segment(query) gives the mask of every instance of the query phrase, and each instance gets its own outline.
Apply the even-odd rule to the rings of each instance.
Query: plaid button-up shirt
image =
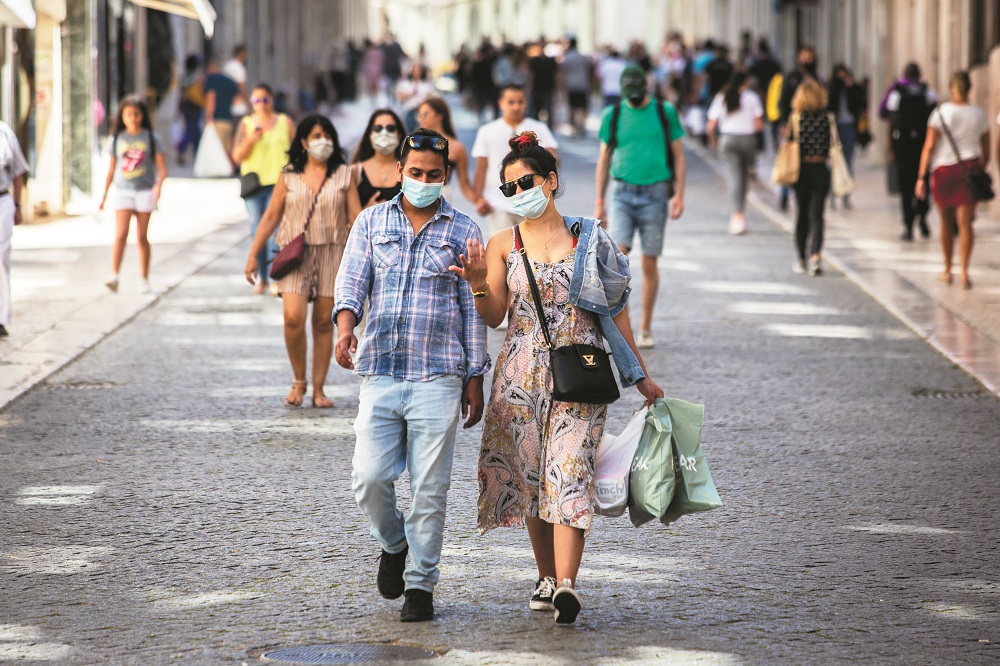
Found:
[[[360,321],[366,299],[371,301],[367,324],[361,336],[355,361],[355,373],[363,375],[383,375],[406,381],[425,381],[446,375],[458,375],[466,379],[483,374],[491,368],[486,343],[486,326],[476,310],[469,284],[448,269],[459,264],[459,254],[466,252],[469,239],[483,240],[480,229],[468,216],[456,210],[442,196],[437,213],[415,234],[402,208],[401,194],[390,201],[362,210],[351,231],[336,281],[334,319],[341,310],[351,310]]]

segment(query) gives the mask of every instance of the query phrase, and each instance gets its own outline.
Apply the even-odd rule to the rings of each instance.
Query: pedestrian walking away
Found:
[[[479,422],[483,407],[483,374],[489,370],[485,323],[476,311],[470,286],[449,270],[472,241],[483,242],[478,226],[440,195],[448,171],[448,140],[433,130],[418,129],[404,139],[397,171],[403,191],[391,200],[363,210],[353,225],[336,285],[335,321],[337,326],[336,361],[363,376],[354,428],[357,439],[353,461],[352,485],[357,503],[371,526],[371,533],[382,549],[377,579],[378,592],[390,600],[406,595],[400,616],[404,622],[433,620],[433,591],[438,580],[446,507],[459,416],[466,418],[466,429]],[[410,511],[405,517],[397,506],[394,484],[405,468],[410,476]],[[367,301],[370,310],[360,344],[354,331]]]
[[[858,124],[867,108],[867,101],[864,88],[857,83],[851,70],[843,63],[834,66],[830,80],[828,94],[828,111],[835,115],[838,134],[848,168],[853,176],[853,156],[858,134]],[[851,208],[850,195],[844,195],[840,202],[844,208]],[[831,195],[831,204],[836,200]]]
[[[803,46],[798,51],[796,57],[796,68],[782,77],[780,95],[778,100],[779,124],[783,133],[787,135],[786,128],[792,109],[792,100],[801,83],[808,78],[818,82],[818,67],[815,49],[810,46]],[[788,207],[788,200],[790,189],[786,186],[781,186],[779,193],[779,205],[782,211],[786,211]]]
[[[941,241],[945,268],[937,278],[948,285],[952,283],[954,241],[952,227],[957,227],[958,235],[960,271],[960,286],[964,289],[971,289],[970,264],[974,241],[973,225],[976,200],[969,182],[969,172],[986,169],[989,162],[989,124],[985,113],[969,101],[971,82],[967,72],[961,71],[952,75],[950,82],[950,100],[939,105],[930,116],[915,188],[915,196],[923,201],[927,195],[925,176],[930,173],[932,191],[941,219]]]
[[[536,561],[537,579],[528,608],[553,613],[557,625],[573,624],[583,604],[575,586],[586,539],[595,512],[594,459],[605,425],[607,405],[555,401],[552,395],[551,349],[578,343],[603,348],[607,338],[624,387],[635,385],[650,404],[664,393],[649,377],[636,345],[625,306],[629,292],[628,260],[595,219],[562,217],[555,205],[561,182],[556,161],[530,131],[509,140],[510,150],[502,163],[499,188],[521,219],[516,228],[497,231],[485,246],[471,240],[460,267],[451,268],[471,285],[477,310],[489,326],[496,328],[507,318],[510,322],[494,375],[490,401],[487,407],[479,463],[478,525],[481,533],[497,527],[526,525]],[[531,281],[543,305],[535,306]],[[544,308],[544,320],[536,307]]]
[[[234,101],[239,93],[239,86],[233,79],[221,72],[218,62],[214,60],[210,60],[206,68],[206,76],[204,85],[205,95],[205,105],[204,110],[206,127],[211,124],[218,134],[223,146],[228,154],[232,152],[235,118],[232,112]]]
[[[189,55],[185,61],[185,72],[181,85],[181,98],[179,109],[184,125],[184,129],[181,141],[176,145],[178,165],[183,165],[186,161],[188,148],[195,154],[201,135],[201,117],[205,102],[204,80],[199,70],[200,61],[197,55]]]
[[[6,338],[9,334],[7,327],[11,323],[12,311],[11,280],[11,255],[13,227],[22,224],[22,195],[25,184],[25,175],[28,171],[29,167],[13,129],[6,122],[0,121],[0,338]]]
[[[352,180],[357,191],[359,204],[363,209],[391,200],[400,192],[397,164],[401,153],[402,141],[406,134],[404,123],[395,112],[387,108],[380,108],[372,113],[352,159]],[[361,209],[350,211],[350,215],[352,222]]]
[[[539,120],[543,120],[551,130],[554,126],[554,97],[559,66],[555,59],[545,54],[544,49],[544,42],[538,42],[530,47],[528,63],[528,68],[530,75],[529,109],[527,115]]]
[[[535,119],[526,117],[526,95],[522,86],[510,85],[501,89],[499,100],[502,117],[483,125],[478,129],[472,150],[472,156],[476,161],[473,189],[476,197],[475,204],[479,215],[489,216],[489,226],[491,234],[517,224],[520,218],[515,214],[510,201],[495,189],[486,187],[487,180],[499,173],[501,162],[509,151],[508,142],[511,137],[525,131],[535,132],[541,145],[552,152],[558,161],[558,143],[547,125]]]
[[[921,235],[925,238],[929,238],[930,230],[925,220],[930,207],[926,200],[916,199],[914,194],[919,173],[919,165],[926,137],[928,121],[937,101],[936,93],[922,80],[919,66],[911,61],[904,69],[903,75],[887,89],[880,104],[879,113],[882,119],[890,121],[890,141],[891,155],[896,171],[903,218],[903,231],[900,237],[902,241],[912,241],[914,223],[917,222]]]
[[[284,334],[286,346],[293,373],[292,389],[284,400],[288,407],[302,406],[307,385],[306,372],[307,343],[306,326],[309,304],[313,303],[311,320],[313,344],[312,383],[312,406],[320,408],[334,407],[333,401],[326,397],[324,387],[333,351],[333,311],[336,279],[352,221],[348,211],[359,209],[356,190],[352,185],[350,168],[342,151],[336,130],[325,115],[311,115],[300,121],[289,150],[288,163],[277,182],[268,207],[256,231],[245,267],[245,275],[252,285],[260,276],[259,256],[277,228],[276,242],[282,248],[303,233],[306,248],[304,260],[299,267],[277,281],[276,288],[283,301]]]
[[[253,113],[242,119],[236,131],[232,159],[240,168],[242,193],[248,213],[251,235],[255,236],[262,217],[269,204],[275,185],[279,181],[296,130],[289,116],[274,111],[274,93],[270,86],[262,83],[255,86],[250,97]],[[254,292],[261,295],[268,286],[271,260],[278,249],[273,240],[258,250],[259,281],[254,285]]]
[[[830,118],[827,111],[827,93],[815,79],[806,78],[799,84],[791,103],[792,112],[786,130],[787,136],[799,142],[800,168],[799,178],[794,186],[797,208],[795,235],[797,259],[792,268],[797,272],[817,276],[822,273],[821,255],[824,238],[824,212],[825,200],[830,188],[831,173],[828,163],[832,138]]]
[[[658,259],[662,252],[669,208],[669,217],[677,220],[683,213],[686,168],[681,139],[685,134],[672,103],[652,100],[648,94],[645,75],[639,67],[629,66],[622,73],[621,86],[626,102],[605,109],[602,115],[599,136],[601,141],[596,170],[595,217],[608,225],[609,233],[624,253],[629,254],[637,232],[641,243],[643,282],[641,324],[638,339],[639,348],[653,348],[652,321],[659,284]],[[604,202],[610,176],[613,181],[607,208]]]
[[[586,135],[586,129],[585,125],[589,104],[589,97],[593,75],[593,65],[590,57],[580,52],[577,47],[577,41],[576,37],[571,37],[562,61],[563,80],[566,90],[570,112],[570,120],[576,136],[581,137]]]
[[[445,136],[449,142],[449,174],[443,192],[443,196],[450,201],[454,201],[453,189],[450,184],[453,180],[457,180],[462,195],[475,206],[476,195],[468,174],[469,164],[469,155],[467,149],[456,137],[456,133],[452,122],[450,108],[444,100],[438,97],[427,99],[417,110],[417,120],[420,127],[434,130]]]
[[[112,276],[104,283],[111,292],[118,292],[119,276],[133,216],[136,220],[137,242],[139,255],[142,293],[152,293],[149,278],[151,248],[148,238],[148,229],[152,211],[156,208],[162,185],[168,174],[163,143],[153,131],[148,108],[137,96],[130,96],[122,100],[115,119],[109,144],[110,162],[103,196],[98,209],[103,210],[108,202],[115,211],[116,235],[112,253]]]
[[[763,131],[763,109],[759,96],[749,89],[750,79],[744,71],[736,73],[727,85],[713,100],[708,111],[708,134],[713,144],[720,146],[722,159],[726,166],[732,206],[732,212],[729,223],[729,233],[735,235],[744,234],[747,229],[745,213],[747,191],[751,172],[754,166],[757,152],[757,134]],[[716,130],[721,135],[721,139],[715,140]]]
[[[234,118],[238,118],[252,112],[252,103],[248,103],[248,95],[247,86],[248,74],[246,65],[249,55],[247,45],[239,44],[234,47],[232,57],[222,65],[222,72],[237,84],[237,93],[232,103],[231,111]]]

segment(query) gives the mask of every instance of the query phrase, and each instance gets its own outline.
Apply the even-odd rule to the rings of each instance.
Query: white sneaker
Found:
[[[557,625],[570,625],[574,623],[582,607],[582,603],[579,595],[573,587],[572,581],[565,577],[560,583],[552,598],[552,602],[555,609],[554,617]]]
[[[800,274],[806,274],[806,266],[804,260],[797,260],[792,267],[793,272]]]
[[[650,331],[640,331],[636,343],[637,347],[641,349],[650,349],[655,347],[655,342]]]
[[[730,216],[729,231],[729,235],[742,235],[746,233],[747,229],[745,216],[737,213]]]
[[[118,274],[114,274],[110,279],[105,282],[105,286],[113,293],[116,293],[118,289],[119,283]]]
[[[140,293],[144,295],[152,294],[153,290],[148,280],[143,280],[140,286]]]

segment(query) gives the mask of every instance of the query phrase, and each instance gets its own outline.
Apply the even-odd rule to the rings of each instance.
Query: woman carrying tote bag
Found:
[[[495,329],[508,317],[508,332],[495,366],[492,391],[485,418],[479,465],[479,528],[482,533],[497,527],[527,526],[539,574],[529,606],[532,610],[553,611],[556,624],[573,624],[582,605],[575,584],[595,506],[594,459],[605,425],[607,405],[554,400],[553,350],[583,344],[602,349],[608,341],[624,387],[635,385],[649,405],[664,393],[648,376],[634,340],[626,306],[630,274],[624,257],[596,219],[564,218],[553,203],[560,183],[556,160],[529,131],[510,139],[511,150],[501,163],[501,191],[524,219],[517,227],[496,232],[485,249],[473,240],[461,265],[451,269],[471,284],[478,313]],[[547,323],[539,320],[533,290],[538,290]],[[529,264],[536,288],[529,283]]]
[[[930,169],[933,195],[941,217],[941,242],[945,268],[936,278],[946,284],[952,284],[953,248],[953,227],[957,224],[959,240],[960,284],[963,289],[971,289],[972,283],[968,273],[974,243],[973,220],[976,198],[969,182],[969,175],[975,171],[984,169],[989,161],[989,130],[987,117],[981,109],[969,103],[970,80],[966,72],[958,71],[950,79],[950,100],[941,104],[930,116],[918,173],[915,196],[923,201],[927,196],[925,177]]]

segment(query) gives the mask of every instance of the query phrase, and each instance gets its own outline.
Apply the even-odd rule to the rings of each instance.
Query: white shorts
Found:
[[[152,190],[139,190],[117,189],[112,190],[109,197],[109,203],[113,210],[129,210],[141,213],[148,213],[155,210],[156,206]]]

